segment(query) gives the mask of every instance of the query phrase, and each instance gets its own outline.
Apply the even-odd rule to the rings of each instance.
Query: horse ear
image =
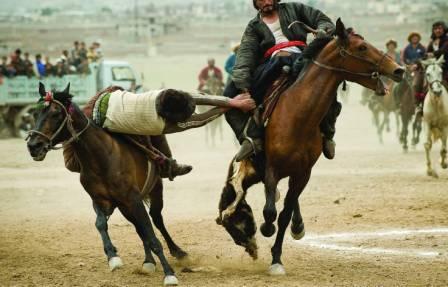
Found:
[[[437,64],[441,66],[442,65],[445,63],[444,55],[441,55],[436,62]]]
[[[62,93],[66,95],[69,95],[70,85],[70,81],[67,86],[63,92]]]
[[[335,33],[336,35],[342,43],[347,43],[348,39],[348,34],[346,30],[345,26],[341,19],[342,18],[338,18],[336,22],[336,29]]]
[[[39,93],[41,97],[45,97],[46,93],[44,84],[41,82],[39,82]]]
[[[431,60],[432,59],[427,59],[429,60],[423,60],[420,62],[425,69],[429,64],[430,64]]]

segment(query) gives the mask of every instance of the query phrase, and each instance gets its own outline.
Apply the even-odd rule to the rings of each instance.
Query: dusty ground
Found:
[[[359,97],[353,94],[349,104],[345,106],[338,125],[337,147],[337,159],[333,161],[321,159],[316,166],[311,180],[301,198],[301,205],[307,232],[305,241],[294,242],[288,234],[285,240],[283,257],[288,276],[276,278],[267,275],[266,271],[270,263],[270,248],[274,238],[267,239],[259,235],[260,259],[254,262],[232,242],[224,230],[215,224],[218,200],[224,179],[228,162],[236,149],[230,133],[226,128],[223,140],[213,150],[204,143],[204,130],[199,130],[170,137],[178,161],[192,163],[195,168],[192,174],[165,184],[165,216],[167,225],[176,242],[190,253],[190,263],[182,264],[168,256],[176,271],[182,286],[448,286],[448,234],[444,228],[448,227],[448,172],[441,172],[441,179],[435,180],[425,176],[424,154],[421,147],[404,155],[392,134],[385,138],[385,145],[379,145],[372,128],[370,114],[358,104]],[[34,163],[27,153],[24,140],[0,140],[0,286],[161,286],[163,275],[159,267],[153,275],[143,275],[138,272],[144,257],[142,245],[133,228],[117,211],[110,220],[110,234],[125,264],[121,271],[109,272],[101,241],[94,225],[95,219],[90,200],[80,185],[77,175],[64,170],[61,152],[51,152],[43,163]],[[259,222],[264,201],[261,187],[255,187],[248,196]],[[191,267],[203,267],[196,273],[181,273],[184,265]],[[395,230],[424,230],[419,233],[390,233]],[[336,233],[356,233],[324,238],[320,237]],[[280,186],[285,191],[285,181]]]

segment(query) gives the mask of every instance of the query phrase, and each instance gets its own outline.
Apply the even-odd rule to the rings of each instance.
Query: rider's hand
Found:
[[[245,112],[248,112],[256,108],[256,104],[254,100],[251,97],[249,93],[243,93],[245,94],[241,94],[232,99],[230,99],[230,105],[234,108],[235,108],[239,109]]]
[[[323,29],[318,29],[316,34],[315,35],[316,38],[325,38],[327,36],[327,32]]]

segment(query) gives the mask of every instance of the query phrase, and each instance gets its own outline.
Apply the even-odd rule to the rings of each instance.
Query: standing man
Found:
[[[208,65],[204,68],[201,71],[198,78],[199,79],[199,83],[198,90],[202,92],[206,87],[207,81],[213,79],[217,81],[223,86],[223,76],[221,70],[215,66],[215,59],[213,58],[209,58],[208,61]]]
[[[308,33],[298,21],[302,22],[318,31],[315,37],[324,37],[330,32],[334,31],[335,27],[330,18],[318,10],[298,2],[286,3],[280,3],[282,0],[252,0],[254,8],[258,11],[257,16],[250,21],[243,35],[233,71],[232,80],[227,86],[224,92],[224,96],[232,98],[241,93],[251,95],[257,103],[261,102],[265,92],[280,73],[283,65],[294,66],[295,61],[300,59],[302,51],[306,45],[306,41]],[[247,127],[245,126],[250,116],[238,111],[230,111],[225,114],[227,120],[242,145],[236,156],[236,161],[240,161],[263,150],[263,130],[255,124],[252,119]],[[324,135],[323,148],[324,155],[331,160],[334,156],[335,150],[334,138],[336,117],[340,114],[341,106],[337,101],[335,93],[334,102],[321,125],[321,131]]]

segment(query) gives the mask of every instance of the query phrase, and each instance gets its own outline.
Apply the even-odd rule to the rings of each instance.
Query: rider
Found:
[[[201,71],[198,78],[199,80],[199,84],[198,89],[199,91],[203,91],[209,79],[214,79],[218,80],[222,87],[224,85],[223,82],[223,77],[222,72],[219,68],[215,66],[215,59],[213,58],[209,58],[208,61],[208,65],[204,68]]]
[[[427,57],[433,57],[438,58],[443,55],[445,60],[443,67],[444,77],[445,82],[448,83],[448,28],[444,21],[438,21],[433,24],[432,29],[431,41],[428,46],[427,53]]]
[[[407,65],[413,65],[419,60],[423,59],[425,55],[426,51],[425,47],[420,43],[421,41],[421,36],[418,32],[413,32],[409,34],[408,39],[409,44],[406,47],[403,51],[402,56],[402,62]]]
[[[283,65],[295,66],[295,62],[300,59],[308,33],[298,21],[318,30],[317,37],[324,37],[335,28],[330,18],[318,10],[300,3],[278,3],[282,0],[252,0],[255,8],[259,12],[257,16],[249,22],[242,38],[231,80],[224,91],[224,96],[232,98],[241,93],[251,95],[259,104],[262,100],[264,91],[275,79],[279,74]],[[251,120],[246,128],[249,116],[239,111],[232,110],[226,113],[226,119],[234,131],[242,146],[236,157],[237,162],[255,153],[259,152],[263,149],[262,130]],[[330,159],[334,157],[335,144],[333,141],[335,121],[340,112],[341,106],[336,100],[335,94],[334,102],[321,126],[324,140],[323,149],[325,156]]]

